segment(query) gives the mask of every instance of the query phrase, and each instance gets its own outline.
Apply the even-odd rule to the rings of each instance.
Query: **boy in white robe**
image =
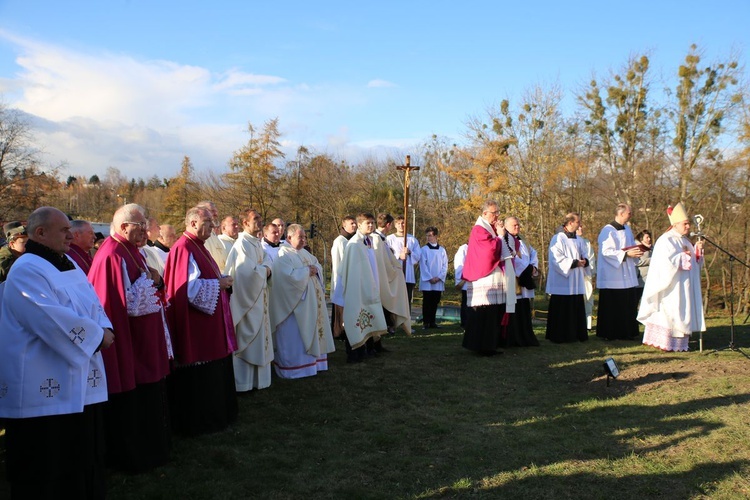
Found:
[[[393,253],[387,243],[387,234],[394,220],[390,214],[382,213],[377,216],[377,228],[372,236],[372,246],[375,253],[379,277],[381,302],[383,306],[389,333],[395,333],[396,329],[401,327],[407,335],[411,335],[411,316],[410,305],[402,265]],[[377,340],[374,345],[375,350],[379,352],[388,352]]]
[[[343,321],[346,334],[347,362],[352,363],[362,361],[367,355],[365,344],[372,336],[382,335],[388,330],[382,308],[377,267],[371,236],[375,228],[374,216],[369,213],[361,213],[356,216],[358,231],[348,242],[339,270],[339,277],[335,293],[332,298],[333,302],[343,308]]]
[[[404,238],[405,220],[404,216],[400,216],[395,219],[394,224],[396,228],[396,233],[387,236],[386,242],[396,257],[401,261],[405,261],[405,280],[407,288],[407,293],[410,303],[412,302],[413,290],[416,284],[415,269],[419,264],[421,255],[419,243],[417,239],[411,234],[406,234],[406,248],[404,245]]]
[[[445,289],[445,283],[448,267],[448,260],[445,248],[438,244],[438,228],[429,226],[426,231],[427,244],[420,249],[420,290],[423,295],[423,329],[438,328],[436,321],[436,313],[442,294]]]

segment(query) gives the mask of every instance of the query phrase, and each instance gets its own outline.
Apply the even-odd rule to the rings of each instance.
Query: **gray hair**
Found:
[[[131,219],[138,214],[139,214],[145,217],[145,212],[144,208],[139,205],[134,203],[130,203],[118,208],[114,214],[112,222],[113,229],[117,230],[121,224]]]
[[[493,200],[487,200],[483,203],[482,208],[482,213],[483,213],[487,211],[492,207],[498,208],[497,207],[499,206],[497,202]]]
[[[211,217],[210,210],[205,206],[199,206],[201,205],[190,208],[186,213],[185,222],[186,228],[190,226],[191,221],[196,220],[200,220],[204,213],[206,213]]]
[[[305,231],[304,230],[303,226],[299,224],[289,224],[291,225],[287,226],[286,233],[286,238],[288,239],[292,236],[298,231],[301,230]]]
[[[77,219],[79,220],[75,220],[71,221],[71,232],[76,233],[83,231],[90,227],[92,227],[90,223],[88,221]]]

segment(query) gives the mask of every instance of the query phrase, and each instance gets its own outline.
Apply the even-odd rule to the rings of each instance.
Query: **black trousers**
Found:
[[[432,326],[436,325],[436,313],[442,295],[442,291],[423,291],[423,322],[425,326]]]

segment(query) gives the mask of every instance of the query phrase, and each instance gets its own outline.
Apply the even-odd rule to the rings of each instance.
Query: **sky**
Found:
[[[694,42],[704,51],[704,61],[725,60],[734,53],[744,65],[750,48],[750,2],[742,0],[567,1],[374,1],[370,2],[219,0],[210,2],[159,0],[0,0],[0,102],[26,114],[46,165],[66,164],[62,175],[102,175],[113,166],[128,178],[170,177],[177,173],[184,157],[189,156],[196,171],[225,171],[232,154],[248,142],[248,122],[258,129],[269,119],[278,118],[285,154],[292,160],[299,145],[352,163],[370,157],[414,155],[433,134],[461,143],[471,117],[480,116],[503,99],[517,100],[533,86],[560,86],[572,110],[574,94],[595,75],[604,76],[621,69],[630,57],[648,54],[656,74],[673,75]]]

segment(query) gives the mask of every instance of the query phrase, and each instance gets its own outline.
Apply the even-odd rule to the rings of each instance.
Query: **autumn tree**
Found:
[[[484,201],[489,198],[494,198],[503,206],[505,199],[504,195],[508,180],[508,167],[511,160],[508,151],[516,140],[504,134],[504,129],[501,123],[494,117],[490,115],[486,121],[476,117],[470,119],[466,136],[470,143],[456,149],[456,154],[460,155],[462,161],[457,161],[455,167],[448,170],[449,174],[458,182],[460,189],[466,193],[466,197],[461,203],[461,207],[468,212],[477,213]]]
[[[229,163],[230,171],[225,176],[227,190],[225,194],[230,201],[236,206],[245,207],[255,207],[264,217],[269,215],[280,195],[279,170],[275,162],[282,160],[285,156],[281,148],[280,138],[281,134],[278,127],[278,117],[266,122],[259,133],[251,122],[248,126],[249,140],[244,146],[235,152]]]
[[[42,152],[33,145],[33,137],[30,126],[18,110],[10,109],[0,101],[0,220],[24,219],[39,206],[45,194],[58,189],[56,175],[61,166],[44,168],[41,165]]]
[[[189,157],[185,156],[182,162],[179,174],[168,181],[168,187],[166,188],[163,200],[163,210],[161,216],[165,223],[171,224],[181,228],[184,224],[184,220],[187,210],[195,205],[200,199],[200,191],[198,185],[194,179],[193,172],[194,170]]]

